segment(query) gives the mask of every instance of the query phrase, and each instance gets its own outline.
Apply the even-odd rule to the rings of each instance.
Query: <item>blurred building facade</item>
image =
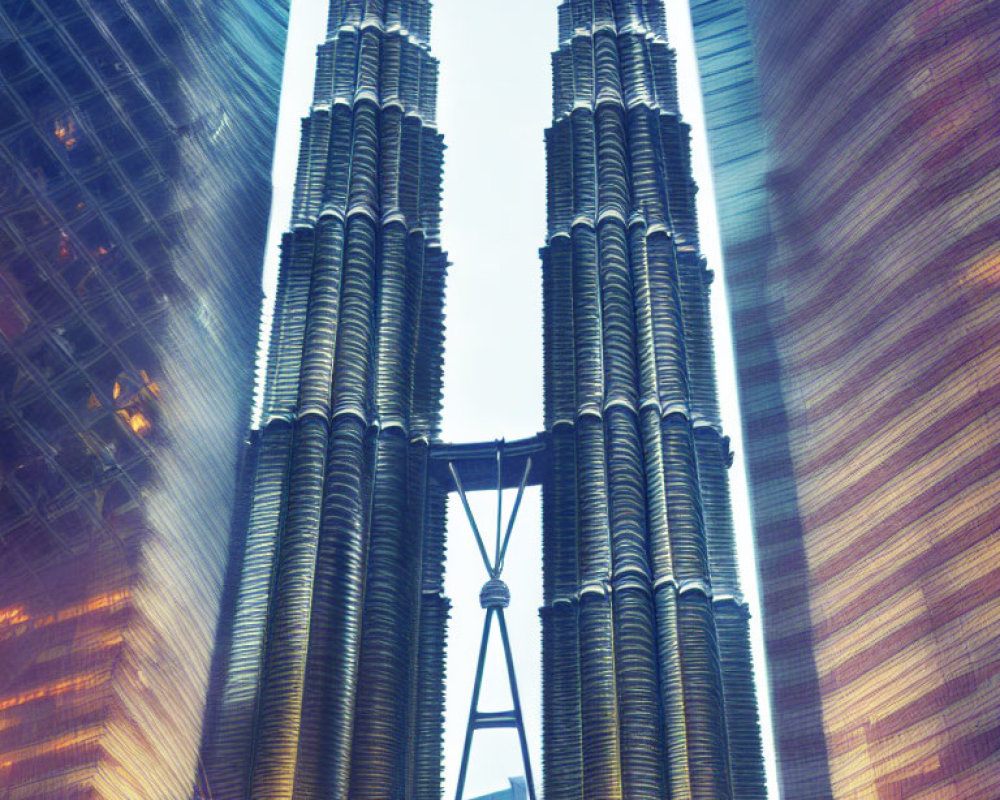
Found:
[[[238,444],[250,415],[259,290],[288,3],[116,2],[112,0],[20,0],[0,6],[0,645],[0,796],[6,799],[183,798],[191,793],[228,537]]]
[[[1000,796],[1000,674],[999,494],[1000,234],[1000,18],[995,2],[920,0],[835,4],[770,0],[695,0],[692,11],[719,206],[758,553],[780,779],[785,799],[992,798]]]

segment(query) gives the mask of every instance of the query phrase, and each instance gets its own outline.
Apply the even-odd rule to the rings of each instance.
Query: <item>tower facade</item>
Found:
[[[287,3],[113,2],[109,0],[25,0],[0,7],[0,743],[0,796],[9,799],[184,798],[194,782],[202,714],[226,554],[238,445],[248,419],[260,284]]]
[[[807,800],[834,798],[985,798],[1000,795],[997,728],[1000,591],[994,570],[1000,553],[998,475],[998,269],[1000,118],[994,96],[1000,75],[1000,19],[994,2],[788,3],[766,0],[705,0],[692,5],[719,200],[760,572],[780,780],[785,797]]]
[[[326,41],[319,49],[314,101],[303,126],[291,231],[284,236],[263,413],[247,473],[243,554],[232,578],[233,609],[230,623],[220,638],[204,758],[212,798],[420,798],[439,795],[445,603],[442,597],[444,494],[427,503],[429,442],[437,434],[441,393],[445,257],[438,245],[443,140],[435,128],[436,62],[429,53],[429,1],[332,0]]]
[[[559,6],[559,48],[554,55],[554,122],[546,135],[548,166],[548,239],[543,250],[545,426],[551,437],[552,468],[543,490],[544,607],[543,620],[544,774],[546,798],[755,798],[764,796],[760,738],[747,635],[748,613],[739,588],[726,469],[730,458],[728,439],[721,434],[707,297],[712,276],[699,252],[687,129],[678,112],[673,52],[667,42],[664,9],[660,1],[567,0]]]

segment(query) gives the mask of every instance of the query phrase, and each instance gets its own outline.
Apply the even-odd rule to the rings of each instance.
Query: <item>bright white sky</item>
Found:
[[[448,278],[443,438],[458,442],[529,436],[542,428],[541,273],[538,253],[545,233],[545,173],[543,131],[551,122],[550,52],[557,46],[556,0],[506,0],[500,13],[496,4],[461,0],[434,0],[431,49],[441,62],[438,124],[448,147],[445,157],[442,243],[452,262]],[[454,797],[483,620],[477,597],[486,576],[460,505],[455,497],[450,504],[447,592],[454,604],[449,632],[444,798]],[[513,597],[507,613],[536,786],[541,798],[539,607],[541,603],[540,496],[537,489],[527,491],[511,541],[504,575]],[[274,171],[274,199],[264,279],[268,305],[272,304],[280,235],[288,226],[298,146],[299,122],[310,103],[316,47],[324,36],[327,0],[293,0]],[[724,424],[737,456],[731,476],[744,589],[754,614],[752,634],[760,686],[764,685],[756,582],[723,280],[713,284],[713,314]],[[673,47],[677,50],[682,112],[694,128],[694,163],[703,252],[721,277],[722,266],[688,8],[685,0],[666,0]],[[507,776],[521,774],[519,751],[514,731],[490,730],[476,733],[465,791],[466,799],[507,786]],[[498,630],[494,629],[479,710],[501,710],[511,707]],[[496,517],[495,493],[481,493],[472,497],[478,525],[489,543]],[[765,723],[765,750],[770,797],[778,799],[770,725]],[[504,494],[505,523],[515,492]],[[766,691],[760,697],[763,719],[769,718]]]

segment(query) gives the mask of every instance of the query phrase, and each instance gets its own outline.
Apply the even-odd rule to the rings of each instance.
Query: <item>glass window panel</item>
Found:
[[[54,441],[69,427],[65,418],[52,404],[46,397],[39,397],[21,408],[23,419],[47,442]]]
[[[13,24],[13,27],[23,33],[27,33],[44,28],[47,24],[44,17],[33,0],[14,0],[5,4],[5,11]]]
[[[29,564],[39,564],[57,552],[62,552],[57,549],[57,543],[38,521],[34,520],[12,532],[8,538],[10,544],[11,558],[21,558]]]
[[[50,521],[51,526],[65,543],[75,550],[79,550],[89,545],[94,529],[94,525],[86,511],[77,504],[58,517]]]
[[[26,347],[24,353],[25,357],[35,371],[40,374],[42,380],[49,382],[53,381],[67,369],[68,362],[64,355],[48,340],[40,337],[33,345]]]
[[[137,67],[141,71],[153,64],[156,60],[156,54],[150,43],[127,14],[121,14],[112,19],[105,19],[106,23],[114,36],[115,40]]]
[[[79,360],[88,360],[100,346],[99,340],[86,322],[80,319],[76,319],[66,325],[62,338],[66,343],[72,356]]]
[[[19,43],[9,43],[0,46],[0,70],[8,82],[16,80],[33,69],[32,65]]]
[[[94,89],[93,84],[86,72],[73,54],[59,38],[53,36],[52,30],[48,30],[43,33],[30,37],[29,42],[41,59],[47,69],[51,70],[62,85],[70,94],[78,95]]]
[[[81,14],[80,0],[45,0],[49,10],[58,20],[63,21],[69,20]]]
[[[122,235],[128,238],[132,238],[143,230],[148,223],[143,217],[137,206],[124,194],[113,206],[107,209],[108,214],[117,226]]]
[[[20,166],[29,173],[32,181],[38,186],[45,189],[49,183],[62,177],[66,169],[46,143],[42,141],[34,129],[26,128],[18,133],[9,140],[12,153]],[[51,115],[42,126],[47,135],[56,128]],[[53,133],[52,142],[56,141]]]
[[[122,78],[127,73],[124,65],[104,38],[102,33],[98,30],[88,18],[84,17],[66,25],[66,29],[70,39],[81,49],[86,59],[104,79],[110,81]]]
[[[43,75],[32,68],[18,80],[11,81],[11,86],[19,95],[22,101],[32,110],[43,129],[48,127],[49,118],[59,109],[66,106],[53,87]]]
[[[17,519],[23,515],[25,511],[17,501],[15,494],[9,487],[0,487],[0,520],[8,521]]]
[[[9,94],[4,91],[0,91],[0,133],[5,132],[24,122],[24,120]],[[2,61],[0,63],[0,72],[3,71]]]
[[[123,171],[128,177],[133,186],[142,191],[143,198],[149,202],[155,196],[161,197],[165,194],[162,189],[162,177],[159,173],[154,162],[148,158],[145,152],[138,151],[130,156],[125,157],[121,161]],[[149,192],[151,196],[147,197],[145,192]]]
[[[49,198],[65,221],[72,222],[87,214],[93,213],[86,203],[82,192],[76,181],[64,181],[60,187],[54,191],[50,190]]]
[[[132,122],[149,145],[166,140],[173,146],[173,134],[168,130],[160,113],[152,105],[147,105],[132,114]]]

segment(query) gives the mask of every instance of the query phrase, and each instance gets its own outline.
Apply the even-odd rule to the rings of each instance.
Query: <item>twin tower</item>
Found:
[[[216,653],[203,751],[205,782],[216,800],[439,800],[441,793],[444,651],[449,604],[443,593],[446,503],[454,468],[472,489],[518,484],[527,457],[543,497],[543,781],[545,800],[751,800],[766,796],[745,606],[739,589],[726,470],[731,456],[718,416],[708,301],[711,274],[699,252],[687,127],[679,118],[673,53],[668,46],[662,0],[564,0],[559,7],[559,46],[554,56],[554,122],[547,132],[548,232],[542,251],[544,306],[545,430],[533,439],[506,445],[501,470],[492,445],[445,445],[439,441],[446,257],[438,243],[443,142],[435,122],[437,64],[429,49],[429,0],[332,0],[326,41],[319,49],[314,101],[303,126],[291,230],[284,237],[262,422],[245,460],[233,556]]]

